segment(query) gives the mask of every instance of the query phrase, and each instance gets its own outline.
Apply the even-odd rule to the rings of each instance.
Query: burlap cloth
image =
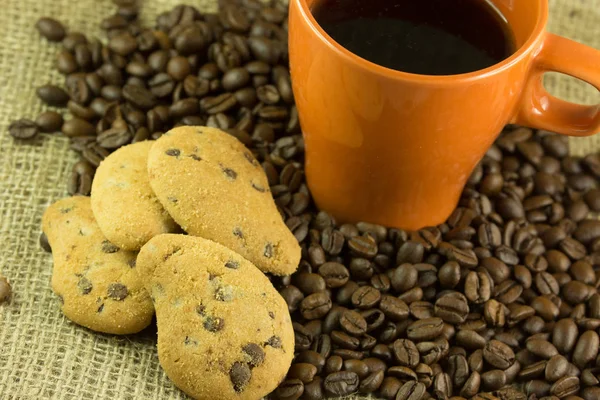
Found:
[[[52,69],[56,46],[41,41],[33,26],[38,16],[53,16],[65,22],[70,29],[102,37],[98,27],[100,19],[112,12],[110,0],[0,0],[0,272],[9,278],[14,290],[12,303],[0,306],[0,399],[182,399],[186,397],[172,385],[160,369],[155,348],[155,331],[151,328],[138,335],[123,337],[97,334],[77,326],[63,317],[49,285],[52,265],[51,255],[43,252],[38,245],[41,214],[50,203],[66,195],[66,180],[76,156],[68,147],[67,139],[59,136],[41,135],[31,143],[16,143],[7,133],[7,127],[11,120],[24,116],[34,118],[44,107],[35,95],[35,87],[49,82],[60,83],[63,78]],[[551,10],[550,30],[596,47],[600,49],[600,0],[550,0]],[[552,92],[572,101],[591,104],[600,102],[599,94],[581,82],[550,75],[548,82]],[[593,138],[571,139],[571,152],[578,155],[600,150],[600,134]],[[144,1],[143,22],[153,21],[156,14],[179,2],[166,0]],[[207,11],[216,6],[215,0],[187,1]]]

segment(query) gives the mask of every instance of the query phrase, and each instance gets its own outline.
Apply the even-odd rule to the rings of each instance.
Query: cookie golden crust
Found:
[[[148,178],[147,168],[149,151],[154,143],[150,141],[144,141],[122,147],[110,155],[101,163],[96,172],[91,191],[91,202],[93,213],[102,232],[112,243],[125,250],[137,251],[144,244],[154,236],[164,233],[175,232],[178,228],[152,191]]]
[[[218,400],[242,399],[257,400],[274,390],[284,378],[291,364],[294,351],[294,335],[290,316],[285,302],[264,274],[250,262],[229,249],[212,241],[197,237],[167,234],[155,237],[142,248],[137,259],[137,269],[154,301],[158,328],[158,355],[162,367],[177,386],[195,399]]]
[[[138,332],[150,324],[154,311],[151,300],[136,271],[136,253],[122,250],[107,240],[100,230],[93,216],[89,197],[78,196],[60,200],[49,207],[43,215],[42,228],[52,249],[53,261],[52,288],[62,301],[62,310],[66,317],[78,324],[96,331],[114,334],[129,334]]]
[[[300,258],[300,248],[295,238],[283,222],[270,192],[266,175],[260,165],[247,148],[233,136],[214,128],[185,126],[173,129],[156,141],[149,154],[148,165],[150,184],[162,204],[177,223],[188,233],[215,241],[229,248],[249,260],[261,270],[279,275],[288,275],[296,271]]]

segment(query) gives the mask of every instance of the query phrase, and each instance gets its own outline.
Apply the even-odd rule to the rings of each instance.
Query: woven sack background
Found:
[[[63,317],[49,284],[52,266],[51,255],[43,252],[38,245],[41,214],[50,203],[66,195],[66,179],[76,158],[75,153],[69,150],[67,140],[57,135],[39,135],[33,142],[17,143],[6,133],[9,122],[20,117],[33,118],[46,107],[35,97],[35,87],[49,82],[62,83],[63,79],[52,67],[58,45],[46,43],[32,27],[39,16],[52,16],[65,22],[69,29],[103,37],[98,26],[101,19],[114,11],[110,0],[1,0],[0,9],[0,272],[10,279],[14,292],[11,303],[0,306],[0,399],[82,399],[122,400],[131,399],[182,399],[187,398],[171,384],[159,366],[155,346],[155,328],[150,328],[141,334],[125,337],[97,334],[75,325]],[[551,11],[549,30],[600,49],[600,0],[549,0]],[[600,103],[599,94],[584,83],[551,74],[546,80],[551,92],[572,101],[589,104]],[[153,24],[156,15],[180,2],[172,0],[145,0],[141,17],[145,24]],[[578,155],[600,150],[600,135],[591,138],[571,139],[571,153]],[[187,2],[207,12],[216,8],[216,0],[191,0]]]

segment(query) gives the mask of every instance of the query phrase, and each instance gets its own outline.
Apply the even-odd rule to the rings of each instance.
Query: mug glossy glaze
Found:
[[[600,130],[600,107],[579,105],[563,101],[550,95],[541,84],[544,72],[555,71],[574,76],[600,89],[600,51],[547,32],[548,0],[495,0],[491,1],[507,20],[514,34],[518,51],[504,61],[488,68],[470,73],[446,76],[430,76],[406,73],[386,68],[356,56],[331,39],[313,18],[309,8],[315,0],[290,0],[289,29],[289,50],[293,89],[305,140],[307,181],[316,204],[343,222],[365,221],[407,229],[415,229],[442,223],[454,209],[469,175],[506,124],[510,122],[575,136],[590,135]]]

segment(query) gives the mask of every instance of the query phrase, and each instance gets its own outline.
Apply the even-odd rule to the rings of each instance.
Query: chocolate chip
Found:
[[[263,193],[266,192],[266,189],[260,185],[253,182],[251,184],[252,188],[253,188],[259,192]]]
[[[239,238],[243,239],[244,237],[243,233],[241,229],[242,228],[236,227],[233,231],[233,235]]]
[[[239,393],[243,391],[245,387],[251,379],[251,372],[250,368],[247,364],[239,362],[235,362],[232,366],[229,373],[231,382],[232,382],[234,390]]]
[[[178,157],[180,154],[181,153],[179,149],[176,149],[173,148],[166,150],[165,154],[169,156],[176,157]]]
[[[233,169],[222,167],[222,170],[223,172],[229,179],[234,180],[237,178],[237,171],[236,173]]]
[[[209,316],[205,319],[203,325],[205,329],[211,332],[217,332],[223,329],[224,325],[224,321],[222,318]]]
[[[245,151],[244,156],[252,165],[257,166],[259,165],[258,161],[256,159],[251,153]]]
[[[275,336],[272,336],[267,340],[266,345],[268,345],[274,348],[281,348],[282,346],[281,338],[279,336],[273,335]]]
[[[108,286],[107,293],[108,297],[115,300],[120,301],[124,300],[128,295],[128,290],[126,286],[120,283],[113,283]]]
[[[104,303],[103,303],[98,307],[97,312],[100,313],[103,311],[104,307]]]
[[[118,252],[120,250],[119,247],[118,247],[107,240],[104,240],[102,243],[102,252],[109,254]]]
[[[205,316],[205,312],[206,308],[204,305],[201,304],[197,306],[196,309],[197,314],[199,314],[201,316]]]
[[[77,285],[81,293],[81,294],[86,295],[90,293],[93,287],[93,286],[90,280],[82,276],[79,280]]]
[[[271,243],[267,243],[265,246],[263,254],[265,258],[271,258],[273,255],[274,250],[273,248],[273,244]]]
[[[249,343],[243,347],[243,352],[250,356],[250,360],[249,362],[250,366],[255,367],[261,365],[264,360],[265,354],[262,348],[257,344],[253,343]]]
[[[188,157],[192,158],[193,160],[200,161],[203,159],[200,156],[193,154]]]

